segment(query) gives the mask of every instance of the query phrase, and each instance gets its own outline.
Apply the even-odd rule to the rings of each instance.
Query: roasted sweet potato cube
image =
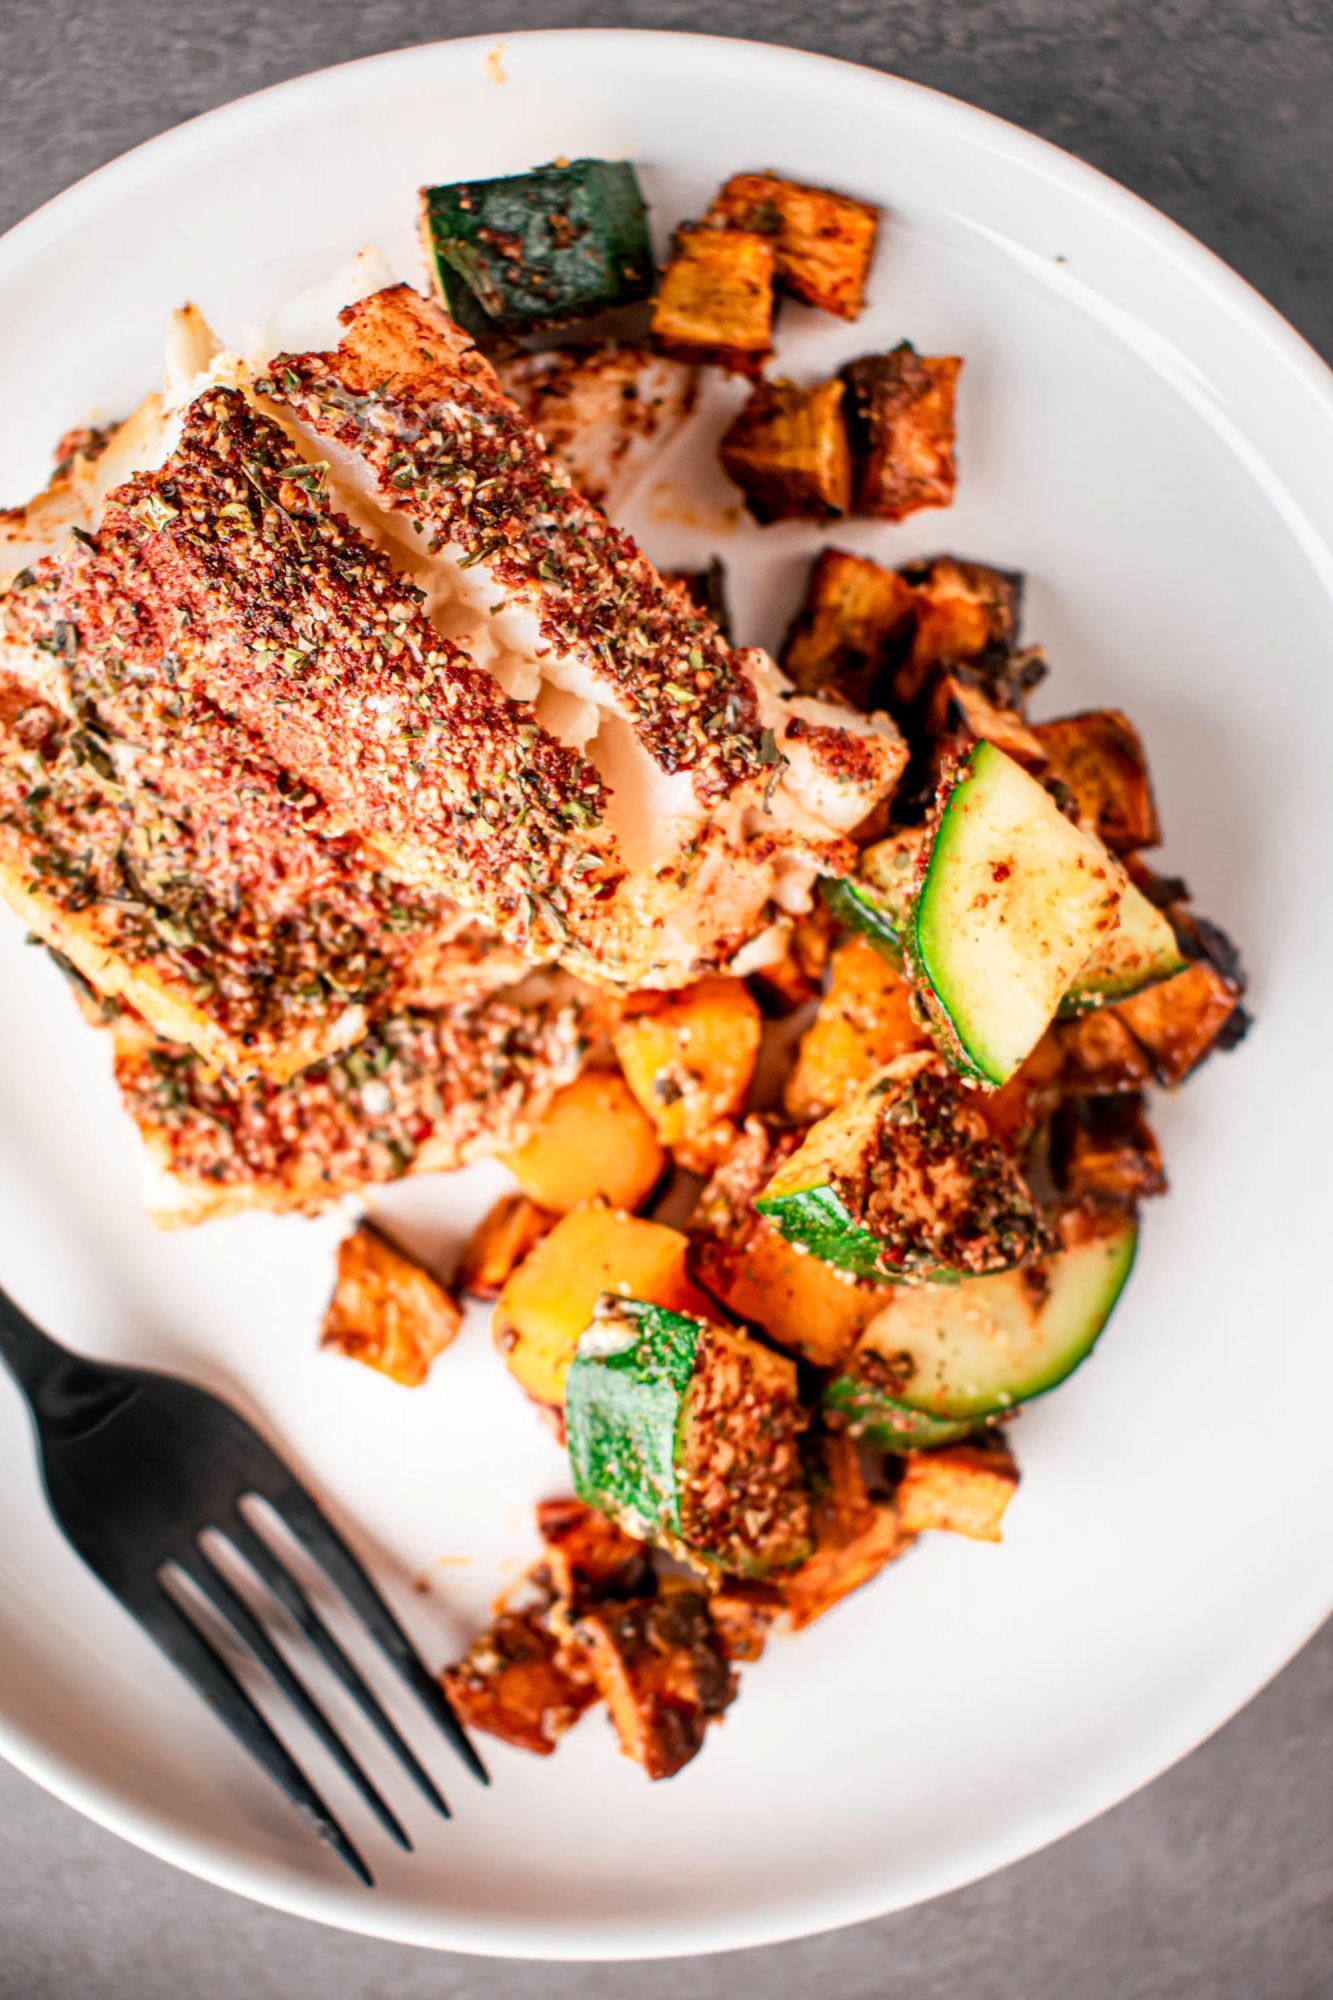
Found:
[[[1052,1166],[1059,1188],[1068,1198],[1133,1208],[1139,1200],[1164,1193],[1167,1187],[1160,1148],[1145,1115],[1142,1097],[1135,1092],[1118,1095],[1067,1100],[1056,1117],[1052,1135]]]
[[[791,1243],[754,1209],[753,1202],[779,1163],[799,1142],[799,1134],[784,1134],[775,1141],[761,1119],[749,1119],[733,1151],[703,1190],[689,1225],[691,1274],[736,1318],[761,1329],[771,1340],[818,1367],[838,1366],[883,1302],[881,1288],[856,1280]]]
[[[942,665],[932,669],[924,694],[923,729],[941,748],[963,749],[985,738],[1037,775],[1046,770],[1046,753],[1038,732],[1027,725],[1021,714],[1001,703],[967,667]]]
[[[747,510],[762,524],[793,518],[833,519],[847,512],[851,490],[851,464],[843,411],[844,385],[835,378],[807,389],[785,381],[758,383],[721,441],[719,453],[724,471],[745,493]]]
[[[441,1674],[442,1686],[463,1725],[494,1735],[513,1745],[540,1755],[550,1755],[561,1737],[598,1698],[598,1691],[589,1678],[580,1678],[563,1662],[561,1641],[547,1628],[543,1612],[530,1611],[503,1613],[473,1644],[464,1658]]]
[[[910,983],[866,937],[853,933],[833,951],[829,986],[803,1039],[784,1091],[784,1105],[790,1116],[803,1121],[821,1117],[841,1104],[853,1090],[895,1057],[931,1046],[929,1031],[917,1017]]]
[[[623,1753],[641,1765],[651,1780],[673,1776],[700,1751],[707,1725],[723,1713],[737,1693],[737,1679],[723,1654],[710,1617],[707,1595],[695,1589],[672,1589],[654,1597],[588,1611],[571,1622],[571,1651],[583,1660],[598,1692],[606,1699]]]
[[[784,1015],[818,997],[836,933],[836,922],[826,904],[819,900],[791,925],[782,958],[756,968],[750,980],[766,1013]]]
[[[911,587],[896,573],[867,558],[836,549],[827,549],[818,556],[808,578],[805,598],[783,645],[781,663],[801,694],[839,693],[860,710],[874,707],[876,691],[895,658],[909,644],[917,598]]]
[[[764,236],[740,230],[716,230],[687,225],[678,230],[653,308],[652,331],[655,344],[663,351],[688,361],[711,362],[731,371],[757,376],[772,348],[775,254],[772,242]]]
[[[1021,1152],[1053,1109],[1065,1085],[1065,1056],[1056,1034],[1047,1031],[1018,1070],[1000,1089],[975,1093],[976,1106],[991,1135],[1014,1151]]]
[[[1115,1008],[1102,1008],[1066,1022],[1057,1022],[1047,1033],[1059,1047],[1061,1061],[1058,1084],[1065,1093],[1099,1095],[1138,1090],[1152,1078],[1147,1055]]]
[[[735,174],[725,183],[706,214],[706,224],[746,230],[770,238],[775,250],[778,283],[786,290],[817,308],[850,320],[861,311],[878,228],[879,210],[870,204],[828,190],[796,183],[768,172]]]
[[[904,566],[899,573],[916,593],[916,623],[910,651],[893,678],[894,706],[903,710],[917,701],[932,668],[942,663],[967,664],[1008,657],[1017,637],[1022,595],[1022,576],[946,555],[922,563]],[[1022,713],[1024,686],[1034,684],[1032,674],[1024,674],[1007,691],[1009,705]]]
[[[503,1196],[488,1212],[471,1236],[460,1261],[457,1281],[461,1290],[472,1296],[489,1302],[497,1299],[515,1269],[555,1223],[558,1217],[523,1194]]]
[[[912,1536],[903,1529],[894,1502],[872,1499],[864,1480],[858,1447],[847,1433],[827,1433],[816,1439],[817,1461],[812,1471],[813,1517],[816,1541],[815,1553],[783,1582],[781,1586],[794,1630],[804,1628],[874,1576],[911,1544]]]
[[[783,1595],[777,1587],[760,1582],[728,1578],[709,1598],[710,1615],[723,1656],[730,1662],[752,1662],[762,1657],[771,1625],[785,1608]]]
[[[1071,794],[1080,822],[1114,851],[1122,852],[1156,845],[1162,836],[1141,741],[1129,718],[1116,709],[1087,712],[1035,725],[1033,731],[1046,756],[1048,778],[1058,780]]]
[[[1214,1048],[1234,1046],[1249,1025],[1236,983],[1212,962],[1201,958],[1172,978],[1116,1004],[1113,1010],[1141,1047],[1158,1082],[1172,1087],[1184,1081]]]
[[[903,1531],[913,1534],[932,1529],[949,1531],[979,1540],[999,1542],[1003,1515],[1019,1484],[1019,1469],[1003,1446],[961,1444],[907,1455],[895,1498]]]
[[[655,1586],[648,1545],[630,1536],[608,1518],[572,1496],[539,1502],[536,1512],[538,1530],[545,1549],[539,1576],[543,1575],[556,1597],[577,1610],[608,1599],[626,1599],[651,1595]]]
[[[637,1209],[653,1192],[668,1162],[653,1126],[618,1069],[588,1069],[559,1091],[524,1145],[505,1159],[525,1193],[536,1203],[562,1215],[599,1196],[624,1209]]]
[[[726,571],[722,560],[716,556],[710,559],[707,569],[694,571],[661,570],[662,579],[682,592],[693,607],[711,620],[724,637],[732,639],[732,624],[726,594]]]
[[[630,1088],[652,1121],[662,1144],[691,1172],[710,1172],[735,1139],[734,1117],[741,1111],[752,1078],[761,1040],[760,1008],[742,979],[713,974],[675,993],[642,995],[613,1034],[614,1049]]]
[[[432,1360],[454,1340],[462,1324],[461,1308],[441,1283],[395,1247],[372,1225],[362,1222],[339,1246],[335,1288],[321,1330],[321,1345],[349,1356],[411,1388],[425,1382]]]
[[[865,356],[848,364],[841,372],[847,387],[847,419],[855,465],[854,504],[858,513],[891,520],[903,519],[922,509],[950,505],[957,483],[954,406],[961,356],[921,356],[908,342],[887,353]]]

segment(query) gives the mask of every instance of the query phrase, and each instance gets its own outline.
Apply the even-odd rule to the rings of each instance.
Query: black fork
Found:
[[[478,1779],[488,1783],[484,1766],[399,1623],[339,1533],[280,1457],[224,1402],[191,1384],[153,1371],[102,1364],[74,1355],[47,1336],[0,1290],[0,1353],[31,1405],[49,1506],[70,1543],[324,1839],[368,1887],[373,1879],[361,1855],[237,1677],[225,1654],[235,1649],[257,1662],[318,1737],[395,1842],[410,1850],[408,1834],[256,1615],[218,1564],[218,1542],[288,1612],[435,1809],[448,1818],[445,1799],[280,1554],[240,1510],[247,1495],[267,1502],[324,1572]],[[202,1597],[229,1629],[230,1647],[221,1646],[197,1608]]]

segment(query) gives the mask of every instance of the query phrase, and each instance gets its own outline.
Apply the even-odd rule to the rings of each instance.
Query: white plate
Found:
[[[496,1747],[489,1796],[447,1769],[457,1822],[433,1826],[397,1784],[421,1847],[407,1860],[365,1835],[381,1886],[367,1895],[342,1874],[71,1556],[43,1509],[18,1396],[0,1387],[0,1744],[20,1766],[92,1816],[182,1866],[257,1898],[348,1928],[470,1951],[560,1957],[666,1954],[758,1943],[866,1917],[951,1888],[1056,1837],[1150,1778],[1231,1715],[1318,1625],[1333,1595],[1333,1495],[1325,1449],[1333,1357],[1321,1270],[1329,1197],[1333,689],[1333,395],[1315,357],[1257,297],[1181,232],[1082,165],[984,115],[896,80],[797,53],[712,39],[587,32],[417,48],[285,85],[168,134],[64,195],[0,244],[1,487],[14,498],[38,484],[53,438],[88,410],[120,411],[150,384],[163,316],[187,295],[230,330],[375,239],[414,276],[413,191],[421,181],[512,170],[558,154],[627,154],[642,162],[660,230],[694,212],[726,171],[763,162],[871,197],[891,210],[867,318],[853,330],[797,309],[783,314],[782,363],[797,373],[901,338],[964,355],[961,497],[950,514],[836,536],[894,561],[947,546],[1029,572],[1028,628],[1056,663],[1047,705],[1122,704],[1147,733],[1169,832],[1165,860],[1246,944],[1260,1024],[1240,1054],[1217,1060],[1161,1118],[1175,1193],[1150,1214],[1139,1272],[1097,1361],[1020,1423],[1024,1483],[999,1550],[939,1537],[805,1636],[776,1644],[695,1766],[650,1789],[591,1718],[548,1764]],[[88,1349],[176,1366],[256,1408],[378,1561],[427,1651],[442,1658],[531,1546],[530,1498],[565,1486],[561,1460],[474,1326],[423,1393],[405,1393],[313,1348],[338,1224],[244,1220],[177,1237],[157,1237],[138,1213],[134,1146],[114,1103],[104,1055],[47,966],[7,922],[0,934],[0,1272],[29,1307]],[[635,525],[666,562],[725,549],[744,633],[773,642],[790,612],[815,532],[689,525],[671,488],[641,496]],[[488,1169],[467,1189],[441,1181],[406,1188],[390,1206],[436,1243],[458,1235],[502,1177]],[[703,476],[726,386],[662,477],[690,488]],[[328,1793],[365,1830],[339,1781]]]

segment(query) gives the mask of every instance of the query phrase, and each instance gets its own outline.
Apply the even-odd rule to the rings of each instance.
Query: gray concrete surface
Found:
[[[765,1996],[765,2000],[908,1995],[920,2000],[1330,2000],[1333,1989],[1333,1628],[1328,1628],[1266,1693],[1211,1743],[1135,1799],[1041,1855],[943,1901],[847,1933],[738,1957],[629,1968],[489,1964],[354,1940],[254,1908],[139,1855],[0,1766],[0,2000],[294,2000],[566,2000],[566,1996]],[[679,27],[789,42],[898,71],[994,110],[1071,148],[1163,208],[1239,268],[1326,354],[1333,353],[1333,5],[1324,0],[800,0],[660,0],[654,5],[515,0],[496,6],[410,0],[211,0],[0,0],[0,228],[131,144],[232,96],[337,60],[455,33],[575,24]]]

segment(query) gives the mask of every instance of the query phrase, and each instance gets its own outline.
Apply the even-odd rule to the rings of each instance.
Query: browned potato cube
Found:
[[[928,562],[904,566],[899,574],[914,588],[916,603],[916,625],[909,654],[893,678],[894,705],[904,709],[916,701],[933,668],[942,663],[971,663],[1008,655],[1017,638],[1022,588],[1022,576],[951,556],[940,556]],[[1010,705],[1021,710],[1023,685],[1014,690]],[[1039,668],[1035,676],[1024,677],[1028,686],[1041,677]]]
[[[1046,753],[1039,733],[1027,725],[1020,714],[996,701],[966,668],[941,666],[933,670],[925,691],[923,727],[926,735],[936,740],[942,750],[963,749],[985,738],[1025,767],[1039,775],[1046,769]]]
[[[1200,959],[1172,978],[1116,1004],[1114,1011],[1146,1054],[1157,1081],[1170,1087],[1182,1083],[1215,1047],[1232,1047],[1248,1026],[1248,1017],[1240,1003],[1241,987],[1227,973],[1207,959]]]
[[[1088,712],[1036,725],[1033,731],[1046,755],[1049,777],[1059,780],[1071,793],[1081,823],[1117,853],[1157,845],[1161,833],[1141,740],[1129,719],[1118,709]]]
[[[1070,1100],[1060,1108],[1052,1133],[1052,1165],[1058,1185],[1067,1198],[1133,1208],[1139,1200],[1164,1193],[1167,1186],[1159,1144],[1144,1114],[1143,1099],[1137,1092]]]
[[[871,1498],[862,1473],[858,1446],[847,1433],[832,1433],[818,1439],[819,1460],[812,1475],[816,1551],[798,1570],[783,1580],[781,1586],[794,1630],[808,1625],[870,1579],[911,1545],[912,1534],[904,1532],[895,1503]]]
[[[541,1611],[503,1613],[474,1643],[462,1660],[445,1670],[441,1679],[446,1695],[463,1725],[490,1733],[515,1746],[540,1755],[551,1755],[559,1739],[599,1697],[590,1679],[576,1677],[563,1661],[561,1643],[548,1628]]]
[[[1147,1055],[1114,1008],[1097,1009],[1068,1022],[1057,1022],[1048,1034],[1059,1047],[1061,1059],[1059,1084],[1066,1093],[1099,1095],[1138,1090],[1151,1079]]]
[[[846,513],[850,502],[851,466],[843,409],[844,387],[836,378],[806,390],[787,382],[759,383],[721,441],[720,458],[724,471],[745,493],[747,509],[761,525],[792,518],[830,519]]]
[[[653,306],[652,329],[654,341],[661,350],[685,361],[711,362],[733,372],[757,376],[772,349],[775,255],[772,243],[763,236],[739,230],[715,230],[686,225],[679,230]]]
[[[721,1651],[728,1661],[747,1663],[760,1659],[765,1648],[770,1627],[785,1607],[782,1593],[772,1585],[742,1579],[727,1579],[709,1598],[709,1611]]]
[[[829,548],[818,556],[808,578],[805,598],[782,648],[781,664],[802,694],[822,694],[831,690],[865,711],[875,705],[875,695],[893,657],[909,643],[917,595],[901,576],[867,558]]]
[[[462,1325],[461,1309],[447,1290],[433,1277],[396,1248],[368,1223],[361,1223],[339,1246],[335,1289],[322,1326],[321,1346],[337,1350],[387,1375],[404,1386],[419,1386],[425,1382],[432,1360],[452,1342]]]
[[[651,1780],[672,1776],[699,1752],[708,1723],[722,1714],[736,1695],[737,1680],[721,1650],[703,1591],[673,1588],[656,1597],[600,1607],[573,1620],[570,1630],[572,1653],[583,1660],[598,1692],[606,1699],[623,1753],[641,1765]]]
[[[921,356],[906,342],[889,353],[861,357],[842,370],[848,393],[847,416],[855,467],[855,511],[878,518],[900,520],[926,507],[948,506],[956,488],[954,403],[962,359],[956,356]]]
[[[913,1534],[927,1530],[943,1530],[986,1541],[999,1542],[1003,1515],[1020,1481],[1017,1467],[1004,1447],[961,1444],[908,1455],[895,1496],[903,1530]]]
[[[543,1574],[555,1596],[576,1609],[608,1598],[621,1599],[652,1594],[655,1579],[647,1545],[629,1536],[610,1519],[573,1497],[541,1501],[536,1510],[537,1526],[546,1551],[538,1576]]]
[[[707,213],[705,223],[745,230],[770,238],[775,248],[778,283],[785,289],[815,307],[850,320],[861,311],[878,228],[879,210],[866,202],[764,173],[737,173],[725,183]]]
[[[558,1218],[523,1194],[503,1196],[485,1216],[467,1244],[460,1263],[457,1280],[460,1289],[474,1297],[488,1301],[497,1299],[512,1273],[531,1250],[554,1225]]]

